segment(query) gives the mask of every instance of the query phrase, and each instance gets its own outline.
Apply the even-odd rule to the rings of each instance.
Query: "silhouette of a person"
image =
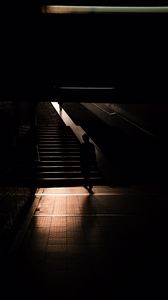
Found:
[[[90,193],[92,193],[93,183],[90,178],[90,173],[93,166],[96,166],[96,160],[95,145],[94,147],[93,143],[89,142],[89,137],[86,133],[82,136],[84,143],[81,144],[80,149],[80,159],[81,171],[84,178],[84,187],[87,188]]]
[[[63,101],[61,100],[58,101],[60,112],[62,109]]]

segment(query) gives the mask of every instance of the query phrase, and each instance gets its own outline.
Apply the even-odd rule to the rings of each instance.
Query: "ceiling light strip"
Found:
[[[45,5],[41,7],[41,12],[45,14],[76,14],[101,13],[150,13],[168,13],[168,6],[78,6],[58,5]]]
[[[113,87],[91,87],[87,86],[89,87],[71,86],[67,87],[69,86],[62,86],[64,87],[60,87],[60,89],[69,90],[112,90],[115,88]]]

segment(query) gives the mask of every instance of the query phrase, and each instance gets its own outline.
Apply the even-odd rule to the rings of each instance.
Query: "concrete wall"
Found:
[[[166,104],[129,104],[107,103],[103,103],[104,107],[109,111],[113,112],[124,118],[126,122],[125,124],[129,123],[136,128],[136,126],[145,131],[150,133],[155,136],[163,138],[166,133],[167,129],[167,125],[168,105]],[[112,116],[99,108],[99,103],[95,105],[91,103],[82,103],[86,108],[92,112],[97,116],[103,121],[109,125],[111,125],[112,121]]]

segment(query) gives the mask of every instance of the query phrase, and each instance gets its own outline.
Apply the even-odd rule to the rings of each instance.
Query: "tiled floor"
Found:
[[[9,282],[13,282],[13,293],[22,298],[23,294],[30,299],[85,299],[95,299],[100,296],[104,299],[117,299],[121,296],[137,299],[139,295],[143,296],[144,291],[149,292],[155,278],[158,259],[158,233],[156,229],[157,224],[156,215],[158,216],[157,207],[161,196],[156,192],[146,192],[139,189],[125,188],[121,189],[102,186],[94,188],[94,194],[90,195],[83,187],[59,188],[51,188],[39,189],[36,195],[39,199],[38,204],[15,257],[11,258]]]

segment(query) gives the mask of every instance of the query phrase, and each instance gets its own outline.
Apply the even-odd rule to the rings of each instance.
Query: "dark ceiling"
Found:
[[[1,78],[0,99],[4,100],[37,99],[43,100],[59,96],[69,101],[86,101],[95,100],[103,102],[123,102],[127,101],[152,102],[154,98],[160,101],[165,101],[167,94],[167,55],[168,51],[167,42],[167,14],[101,14],[95,15],[91,14],[79,15],[43,15],[39,13],[40,4],[29,1],[27,5],[15,0],[15,6],[11,1],[11,5],[2,4],[1,23],[1,65],[0,72]],[[60,90],[60,86],[104,86],[115,87],[115,90],[105,91],[85,91],[80,92],[73,91],[69,92]],[[122,5],[126,3],[131,5],[134,1],[114,1]],[[102,5],[103,1],[91,1]],[[150,5],[153,1],[144,2]],[[159,1],[164,5],[166,1]]]

